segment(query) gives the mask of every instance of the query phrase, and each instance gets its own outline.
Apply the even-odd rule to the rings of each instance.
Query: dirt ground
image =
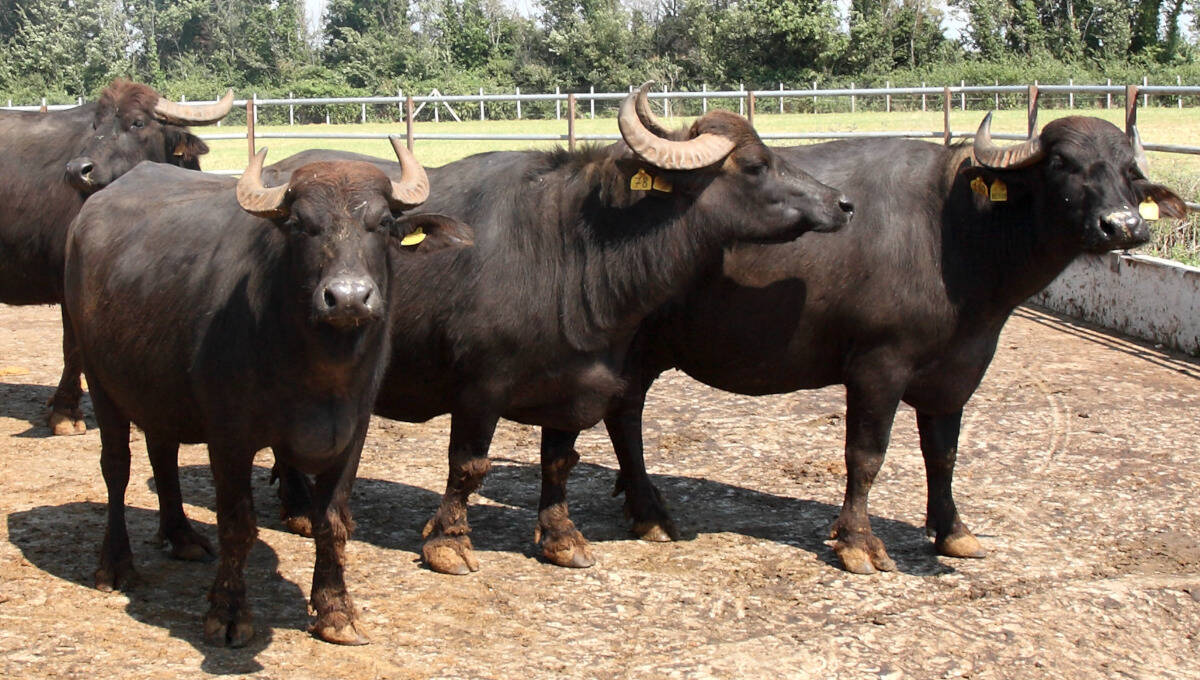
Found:
[[[273,489],[267,486],[270,454],[260,454],[254,482],[260,532],[247,575],[259,634],[248,649],[230,650],[205,647],[200,623],[215,565],[173,561],[149,541],[158,525],[143,443],[135,442],[129,520],[141,582],[132,592],[105,594],[90,587],[105,518],[97,430],[71,438],[51,438],[40,416],[60,370],[57,308],[0,308],[0,629],[0,674],[4,677],[190,677],[244,673],[267,678],[827,677],[846,678],[1200,678],[1200,364],[1040,312],[1022,308],[1005,329],[996,360],[965,416],[956,487],[960,511],[991,552],[987,559],[967,561],[936,557],[923,533],[924,481],[913,413],[906,408],[898,415],[889,457],[872,496],[873,525],[899,567],[892,573],[856,577],[840,570],[825,540],[843,489],[841,387],[759,399],[721,393],[669,373],[652,390],[646,413],[647,463],[685,535],[680,543],[654,544],[630,539],[618,499],[609,498],[616,464],[601,427],[584,434],[570,490],[573,518],[592,542],[599,564],[584,571],[544,564],[532,542],[538,486],[537,430],[502,422],[492,449],[495,465],[470,511],[482,571],[464,578],[435,574],[419,565],[419,529],[436,506],[444,481],[448,417],[417,425],[375,420],[351,504],[360,527],[349,547],[349,580],[373,643],[346,649],[317,641],[305,632],[313,553],[310,541],[282,532]],[[187,511],[200,530],[216,540],[212,485],[203,447],[185,447],[180,457]]]

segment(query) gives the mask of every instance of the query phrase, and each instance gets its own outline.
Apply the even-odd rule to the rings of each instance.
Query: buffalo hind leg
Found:
[[[661,542],[678,540],[679,532],[671,517],[665,501],[648,476],[644,460],[644,444],[642,436],[642,418],[645,395],[644,390],[636,395],[628,396],[620,400],[618,407],[603,419],[619,463],[619,471],[612,495],[625,494],[624,510],[627,518],[632,520],[632,532],[643,540]]]
[[[218,646],[241,647],[248,643],[254,634],[253,617],[247,601],[244,575],[247,556],[255,540],[257,532],[250,484],[253,453],[232,448],[221,447],[210,443],[209,448],[211,466],[216,489],[217,517],[220,553],[216,577],[209,593],[210,608],[204,619],[204,638],[207,643]]]
[[[835,552],[846,570],[858,574],[870,574],[876,571],[893,571],[895,567],[882,542],[871,531],[868,508],[868,496],[875,478],[882,465],[899,400],[900,389],[890,389],[883,378],[888,371],[880,370],[871,373],[866,381],[847,381],[847,396],[845,458],[847,473],[847,485],[842,509],[831,530]]]
[[[121,588],[126,589],[132,586],[137,578],[132,559],[132,554],[125,517],[125,496],[130,474],[130,453],[129,444],[130,422],[108,398],[104,391],[93,386],[93,402],[101,433],[101,468],[107,491],[107,526],[100,551],[99,564],[94,576],[95,588],[106,592]]]
[[[344,453],[340,462],[317,476],[313,487],[311,523],[316,553],[311,594],[311,603],[317,617],[309,630],[315,636],[328,642],[347,645],[361,645],[369,643],[357,616],[357,610],[345,585],[346,543],[354,527],[348,502],[367,430],[368,416],[362,419],[354,440]]]
[[[313,502],[313,485],[308,476],[286,463],[290,453],[286,448],[275,447],[275,462],[271,474],[271,482],[279,481],[277,494],[280,501],[280,518],[286,529],[295,534],[309,538],[313,538],[313,529],[311,521]]]
[[[162,439],[147,432],[145,437],[159,501],[159,531],[156,539],[160,547],[169,541],[171,548],[170,554],[173,558],[191,561],[207,561],[215,557],[216,552],[210,541],[194,529],[183,510],[178,471],[178,442]]]
[[[86,425],[80,405],[82,394],[82,360],[79,349],[74,337],[74,330],[67,315],[65,305],[62,306],[64,368],[58,386],[47,404],[50,408],[48,424],[54,435],[64,436],[82,434],[86,432]]]
[[[449,454],[449,470],[446,490],[439,508],[425,526],[421,534],[425,540],[422,549],[423,558],[431,569],[441,573],[463,575],[480,569],[469,537],[470,529],[467,519],[467,502],[471,493],[478,489],[490,466],[487,455],[498,418],[493,416],[473,417],[454,414],[452,418]]]
[[[565,567],[584,568],[592,566],[595,562],[586,538],[577,529],[569,517],[566,495],[566,487],[570,471],[580,459],[573,447],[579,433],[543,428],[542,432],[541,455],[542,483],[535,542],[541,545],[544,558],[554,564]]]
[[[952,494],[952,484],[962,412],[942,415],[931,415],[918,411],[917,419],[921,448],[927,476],[927,507],[926,528],[928,533],[935,538],[935,548],[939,554],[952,557],[971,558],[982,558],[987,554],[978,540],[960,519]]]

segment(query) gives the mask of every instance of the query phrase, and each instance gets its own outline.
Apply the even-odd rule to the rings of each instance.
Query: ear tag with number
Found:
[[[425,239],[427,235],[420,226],[412,232],[402,238],[401,243],[402,246],[414,246],[419,244]]]
[[[1151,221],[1155,221],[1160,218],[1159,207],[1157,203],[1151,198],[1146,198],[1139,206],[1139,214],[1144,220]]]
[[[630,190],[647,191],[653,188],[654,181],[650,174],[641,168],[630,180]]]
[[[1006,202],[1008,199],[1007,186],[1002,180],[998,179],[991,184],[989,196],[991,201],[996,202]]]
[[[975,177],[970,183],[970,187],[973,192],[985,198],[989,198],[989,191],[986,182],[980,177]]]
[[[654,176],[653,181],[652,188],[657,191],[665,193],[671,193],[673,190],[673,185],[671,181],[661,176]]]

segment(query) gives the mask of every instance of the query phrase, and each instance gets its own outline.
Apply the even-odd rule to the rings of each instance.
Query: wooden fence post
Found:
[[[405,104],[406,143],[408,150],[412,151],[415,143],[414,132],[413,112],[414,108],[414,104],[413,97],[410,95],[406,97]]]
[[[294,105],[289,103],[289,126],[294,126]],[[289,91],[288,97],[290,99],[294,99],[294,93]]]
[[[944,124],[943,135],[943,139],[944,145],[949,146],[951,143],[952,135],[950,121],[951,99],[951,88],[945,85],[943,93],[943,120]]]
[[[246,101],[247,128],[248,158],[253,158],[256,152],[255,143],[255,132],[254,97]]]
[[[1027,100],[1027,137],[1032,138],[1036,134],[1037,126],[1039,91],[1037,84],[1028,87]]]
[[[595,89],[593,84],[589,89],[590,94],[592,95],[589,100],[590,104],[590,119],[594,120],[595,116],[595,97],[594,99]]]
[[[479,120],[482,121],[486,120],[485,108],[484,99],[483,101],[484,91],[481,86],[479,89],[480,102],[479,100]]]
[[[755,95],[752,90],[747,93],[747,101],[748,105],[747,107],[748,113],[747,118],[751,126],[753,126],[756,103]]]
[[[570,93],[567,100],[568,106],[568,148],[571,152],[575,150],[575,133],[576,103],[576,94]]]

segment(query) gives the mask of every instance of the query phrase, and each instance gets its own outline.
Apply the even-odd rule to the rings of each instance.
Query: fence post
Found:
[[[997,89],[994,93],[994,108],[998,110],[1000,107],[1000,94],[998,89],[999,87],[998,79],[994,79],[994,84]]]
[[[813,99],[813,114],[817,113],[817,98],[814,94]],[[817,88],[817,81],[812,81],[812,88],[815,92]]]
[[[922,92],[921,99],[921,104],[922,112],[926,112],[927,108],[927,97],[926,93]],[[926,82],[922,81],[920,86],[924,89],[926,86]]]
[[[966,97],[965,88],[965,79],[960,82],[960,110],[964,111],[966,110],[965,101]]]
[[[1106,92],[1106,109],[1111,109],[1112,105],[1112,96],[1111,91]],[[1107,87],[1111,87],[1112,83],[1111,78],[1106,80]]]
[[[1073,78],[1069,78],[1069,87],[1071,88],[1068,93],[1069,97],[1069,109],[1074,109],[1074,97],[1073,82]]]
[[[294,126],[294,105],[289,103],[289,126]],[[289,91],[288,97],[290,99],[294,99],[294,93]]]
[[[567,101],[568,105],[568,149],[573,152],[575,148],[575,129],[576,107],[576,95],[569,92]]]
[[[256,95],[252,95],[252,98],[246,102],[247,128],[248,158],[253,158],[256,152],[255,145],[255,103]]]
[[[663,109],[664,117],[670,118],[670,102],[668,97],[664,96],[663,99]],[[662,88],[664,95],[667,93],[667,86],[663,84],[663,88]]]
[[[517,98],[516,101],[516,105],[517,119],[520,120],[522,116],[522,112],[520,96],[520,87],[515,88]]]
[[[1144,94],[1142,96],[1142,106],[1147,108],[1148,104],[1148,95]],[[1143,87],[1148,86],[1148,79],[1145,75],[1143,78]]]
[[[753,127],[755,110],[755,95],[753,91],[747,92],[748,114],[747,119],[751,126]]]
[[[707,105],[707,96],[702,97],[702,114],[706,114],[708,106]],[[707,92],[707,84],[703,82],[702,87],[702,92]]]
[[[479,89],[480,102],[479,100],[479,120],[483,122],[486,118],[485,110],[485,106],[483,98],[484,94],[484,90],[481,86]]]
[[[405,100],[405,114],[406,136],[406,144],[409,151],[413,150],[415,142],[414,135],[414,126],[413,115],[414,105],[413,98],[410,94]]]
[[[1027,98],[1027,137],[1032,139],[1036,132],[1038,112],[1039,89],[1036,84],[1028,87]]]
[[[404,115],[404,108],[402,99],[404,95],[402,89],[398,88],[397,92],[397,96],[398,100],[397,103],[398,113],[402,119]]]
[[[40,112],[44,113],[48,111],[47,98],[42,96],[41,101]]]
[[[891,94],[887,93],[885,96],[885,112],[890,114],[891,110]],[[890,90],[891,86],[890,80],[885,80],[885,87]]]
[[[951,142],[952,135],[950,122],[951,100],[951,90],[949,86],[945,86],[943,94],[943,120],[944,124],[943,133],[943,139],[944,145],[949,146]]]
[[[1125,130],[1129,135],[1136,126],[1137,118],[1137,105],[1138,86],[1134,85],[1127,85],[1125,97]]]
[[[1181,109],[1183,108],[1182,93],[1179,93],[1177,101],[1177,108]],[[1182,88],[1181,76],[1177,74],[1177,85]]]
[[[595,90],[594,85],[590,85],[589,91],[592,96],[590,98],[590,119],[594,120],[595,116],[595,97],[594,99]]]
[[[784,113],[784,98],[782,93],[779,98],[779,113],[782,114]],[[779,86],[781,93],[784,91],[784,84],[780,81]]]
[[[745,97],[740,95],[738,99],[739,103],[739,114],[745,116]],[[740,94],[745,92],[744,83],[739,83],[738,89]]]
[[[362,124],[366,124],[366,104],[365,102],[361,104],[361,117],[360,119]]]
[[[555,101],[556,115],[556,120],[561,120],[561,101],[557,97],[561,94],[559,86],[556,86],[555,93],[556,97]]]
[[[854,94],[851,94],[850,97],[851,109],[851,113],[855,113],[856,107],[856,98]],[[855,88],[855,83],[851,81],[850,85],[852,92]]]

